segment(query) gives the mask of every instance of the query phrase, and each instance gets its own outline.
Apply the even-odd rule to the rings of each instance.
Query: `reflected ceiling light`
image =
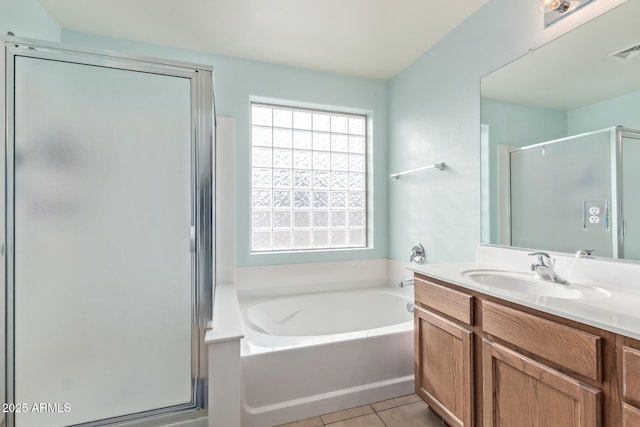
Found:
[[[547,27],[584,6],[595,0],[540,0],[540,6],[544,14],[544,25]]]
[[[543,0],[542,4],[542,8],[544,12],[556,11],[560,13],[567,12],[571,5],[571,2],[567,0]]]

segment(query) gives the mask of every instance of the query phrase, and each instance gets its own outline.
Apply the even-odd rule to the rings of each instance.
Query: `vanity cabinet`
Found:
[[[420,278],[416,278],[415,312],[415,381],[416,393],[440,416],[451,426],[462,427],[474,426],[473,413],[474,404],[472,396],[473,356],[471,323],[472,319],[472,296],[444,287]]]
[[[622,411],[623,427],[640,426],[640,342],[628,339],[622,344],[621,352],[621,364],[620,375],[622,379],[621,383],[623,404],[622,402]]]
[[[519,427],[548,426],[577,427],[640,427],[640,343],[610,332],[510,302],[424,275],[415,273],[415,341],[416,393],[451,426]]]

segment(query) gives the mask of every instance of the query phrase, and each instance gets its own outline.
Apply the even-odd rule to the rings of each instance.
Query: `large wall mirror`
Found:
[[[640,15],[640,0],[629,1],[481,79],[482,243],[573,253],[582,249],[593,249],[596,256],[640,261],[640,25],[636,22]]]

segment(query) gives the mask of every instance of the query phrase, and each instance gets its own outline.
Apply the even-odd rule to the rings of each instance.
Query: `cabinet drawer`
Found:
[[[623,349],[623,377],[622,381],[623,389],[623,394],[625,398],[634,400],[640,402],[640,350],[635,349],[625,346]]]
[[[473,296],[433,283],[422,277],[416,275],[414,283],[415,285],[415,302],[424,306],[432,308],[466,324],[473,325],[472,306]]]
[[[595,335],[547,320],[540,317],[525,313],[490,302],[482,301],[482,320],[483,330],[487,333],[502,339],[511,344],[555,363],[578,374],[597,381],[602,381],[601,365],[602,338]]]

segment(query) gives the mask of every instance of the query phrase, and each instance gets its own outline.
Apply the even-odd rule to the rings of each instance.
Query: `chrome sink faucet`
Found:
[[[552,259],[548,253],[544,252],[534,252],[527,255],[532,256],[537,256],[537,263],[532,263],[529,268],[536,273],[536,277],[543,280],[550,281],[555,283],[559,283],[565,285],[569,285],[569,282],[563,279],[554,271],[555,259]]]

